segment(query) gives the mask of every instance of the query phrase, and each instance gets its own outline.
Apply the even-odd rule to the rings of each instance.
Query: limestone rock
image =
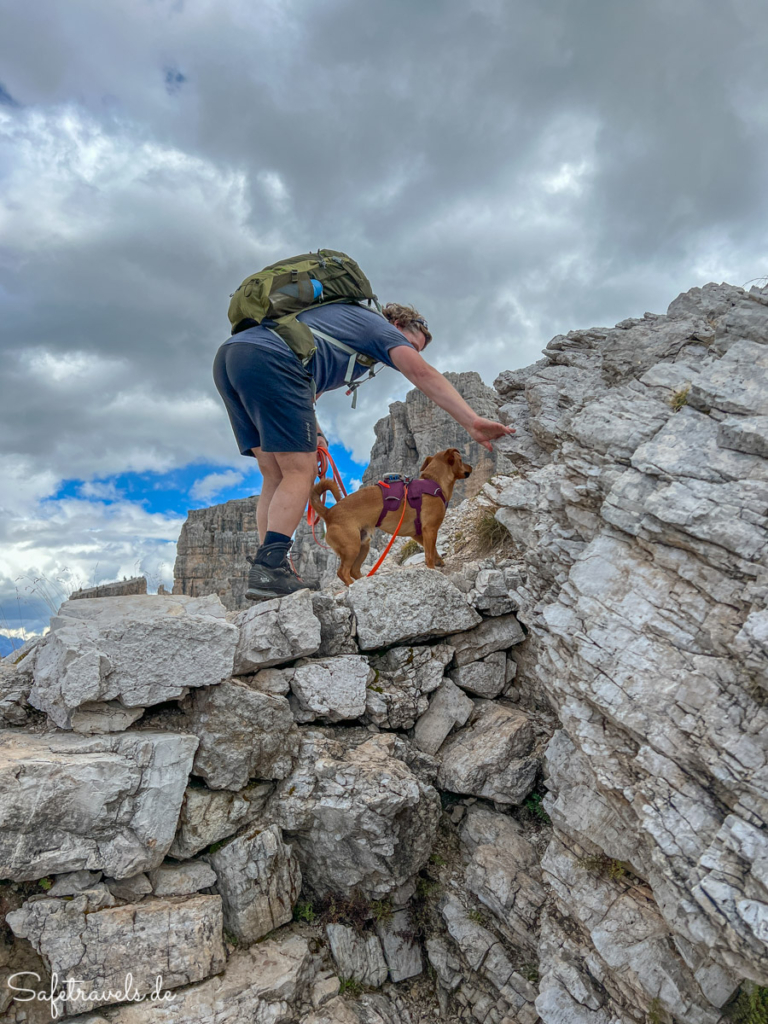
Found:
[[[103,898],[94,890],[88,890],[68,900],[47,898],[27,901],[22,908],[8,915],[7,920],[16,935],[27,939],[45,958],[59,978],[76,978],[83,981],[60,1005],[66,1014],[74,1014],[122,1000],[118,994],[125,989],[126,971],[130,970],[134,991],[147,995],[154,989],[156,976],[161,973],[163,989],[172,989],[201,980],[221,971],[225,963],[222,935],[221,899],[217,896],[195,896],[185,900],[152,900],[137,905],[103,906]],[[97,998],[89,998],[95,991]]]
[[[302,590],[283,598],[260,602],[238,615],[235,621],[240,631],[240,638],[236,649],[234,673],[240,675],[251,673],[313,654],[319,649],[321,641],[320,621],[314,616],[311,591]]]
[[[146,731],[86,737],[60,733],[33,735],[0,731],[0,876],[20,880],[39,879],[47,874],[99,869],[118,879],[155,867],[161,862],[173,840],[180,807],[197,742],[193,736]]]
[[[217,877],[217,887],[223,901],[224,925],[240,942],[251,943],[291,920],[293,908],[301,889],[301,871],[291,848],[283,842],[280,830],[275,824],[263,830],[255,830],[234,838],[208,857]]]
[[[106,877],[104,883],[111,894],[119,900],[133,903],[139,901],[146,895],[152,892],[152,885],[146,873],[142,872],[124,879],[118,880]]]
[[[145,707],[182,696],[189,687],[213,686],[231,674],[237,634],[236,628],[222,619],[224,611],[218,601],[150,596],[131,596],[66,602],[52,622],[52,630],[37,647],[34,669],[34,684],[29,697],[30,704],[47,713],[59,728],[71,728],[71,713],[85,704],[118,700],[126,707]]]
[[[0,661],[0,727],[25,725],[29,717],[28,697],[32,682],[28,675],[21,673],[16,666]]]
[[[256,516],[259,497],[253,496],[201,509],[190,510],[179,537],[174,573],[173,595],[190,595],[195,597],[210,594],[217,594],[227,610],[247,608],[249,603],[245,597],[249,565],[246,558],[256,554],[259,544]]]
[[[191,895],[216,884],[216,874],[210,865],[201,860],[178,864],[167,862],[150,871],[149,878],[154,895],[160,897]]]
[[[71,713],[71,727],[74,732],[86,735],[90,735],[124,731],[144,714],[144,708],[126,708],[118,701],[85,703]]]
[[[386,981],[388,970],[379,939],[375,934],[360,935],[352,928],[342,924],[330,924],[325,927],[334,960],[341,978],[357,981],[365,986],[379,987]]]
[[[471,662],[452,671],[449,677],[462,689],[476,696],[492,699],[500,695],[506,686],[506,654],[502,651],[497,651],[480,661]]]
[[[59,897],[75,895],[87,889],[94,888],[102,879],[102,871],[94,871],[82,870],[57,875],[53,886],[48,890],[48,895],[52,897]]]
[[[366,712],[368,718],[382,728],[401,729],[412,728],[418,718],[426,712],[429,704],[428,694],[434,691],[441,683],[445,668],[453,656],[453,648],[442,644],[430,646],[397,647],[383,654],[371,656],[368,660],[376,678],[368,685],[366,696]]]
[[[535,954],[538,939],[537,928],[539,913],[547,898],[547,892],[543,885],[537,852],[525,838],[516,822],[507,815],[496,813],[477,805],[470,808],[462,827],[462,843],[471,851],[466,873],[466,886],[495,916],[497,924],[515,944],[521,944]]]
[[[75,591],[69,596],[68,600],[89,599],[107,597],[116,597],[147,594],[147,579],[144,575],[94,586],[89,588],[81,588]]]
[[[257,692],[234,681],[190,695],[185,727],[199,737],[200,742],[194,761],[193,772],[204,779],[211,789],[241,790],[252,779],[280,779],[289,774],[295,762],[299,747],[299,735],[286,698]]]
[[[283,931],[276,938],[268,938],[245,949],[237,949],[228,957],[225,973],[173,992],[173,998],[160,1006],[149,1001],[106,1009],[98,1016],[108,1024],[156,1024],[160,1012],[164,1024],[285,1024],[297,1018],[295,1008],[308,1003],[310,987],[315,975],[316,967],[305,937]]]
[[[188,859],[212,844],[232,835],[258,818],[273,790],[271,782],[254,782],[239,791],[221,790],[211,790],[200,784],[187,787],[181,807],[176,834],[168,852],[170,856],[179,859]]]
[[[451,636],[451,643],[455,650],[455,662],[457,666],[464,666],[471,662],[480,660],[497,651],[504,650],[522,642],[526,637],[514,613],[484,620],[474,629]]]
[[[420,947],[414,938],[414,924],[408,909],[396,910],[390,917],[377,922],[376,929],[387,964],[391,981],[396,983],[421,974],[423,967]]]
[[[442,762],[438,777],[439,786],[450,791],[483,797],[504,804],[516,805],[521,803],[533,787],[539,764],[536,758],[527,756],[532,749],[534,736],[529,717],[520,710],[504,707],[493,702],[478,702],[469,724],[446,742],[441,752]]]
[[[461,726],[466,723],[474,708],[472,701],[449,679],[444,679],[430,701],[429,707],[416,724],[414,735],[414,745],[426,753],[433,755],[437,753],[446,738],[456,726]]]
[[[383,576],[378,575],[356,581],[348,590],[346,599],[357,620],[358,642],[363,651],[389,646],[418,638],[441,637],[453,632],[466,629],[480,622],[480,616],[468,605],[464,596],[437,571],[425,569],[413,569]]]
[[[357,655],[345,655],[337,657],[302,661],[297,664],[290,685],[303,715],[301,721],[311,721],[317,718],[323,718],[331,722],[359,718],[366,710],[366,685],[374,679],[374,674],[364,657]]]
[[[318,656],[324,657],[359,653],[354,637],[356,630],[354,618],[350,609],[345,602],[343,594],[334,595],[316,591],[312,596],[313,612],[320,622],[321,628],[321,642],[317,652]]]
[[[265,819],[275,821],[283,828],[298,857],[305,880],[316,892],[349,894],[357,889],[372,898],[382,898],[407,887],[430,856],[440,814],[440,802],[435,789],[419,781],[403,762],[394,758],[395,742],[392,736],[381,734],[346,752],[341,745],[312,730],[303,731],[300,761],[294,773],[279,784],[264,813]]]

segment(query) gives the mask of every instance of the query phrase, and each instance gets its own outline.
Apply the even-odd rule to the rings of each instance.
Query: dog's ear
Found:
[[[447,464],[452,466],[455,465],[457,461],[461,461],[460,453],[458,449],[454,448],[446,449],[446,460]]]
[[[433,456],[432,458],[431,456],[426,458],[420,468],[420,472],[423,472],[432,460]]]

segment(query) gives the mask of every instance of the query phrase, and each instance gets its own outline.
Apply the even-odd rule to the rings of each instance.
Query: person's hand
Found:
[[[328,441],[322,433],[318,431],[317,436],[317,443],[318,447],[322,446],[323,447],[328,448]]]
[[[489,451],[493,451],[491,441],[515,433],[515,429],[497,422],[479,417],[477,417],[470,426],[466,428],[471,437]]]

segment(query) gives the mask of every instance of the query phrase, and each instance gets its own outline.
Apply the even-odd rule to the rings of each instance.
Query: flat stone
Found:
[[[154,895],[159,897],[191,895],[216,884],[216,874],[209,864],[201,860],[195,860],[180,864],[170,863],[165,863],[154,869],[149,874],[149,879]]]
[[[408,909],[396,910],[390,917],[377,922],[376,929],[388,967],[390,980],[395,983],[414,977],[422,973],[423,965],[420,947],[414,936],[414,925]]]
[[[165,598],[147,595],[67,601],[53,620],[52,630],[40,643],[35,652],[34,681],[28,702],[47,714],[58,727],[70,730],[72,713],[82,706],[118,700],[128,708],[144,707],[178,698],[191,687],[210,687],[231,675],[237,634],[237,628],[223,620],[224,609],[216,599]]]
[[[291,920],[293,908],[301,891],[301,873],[298,862],[290,846],[284,844],[279,826],[271,825],[263,830],[257,830],[235,838],[207,857],[217,877],[217,888],[222,897],[225,927],[240,942],[251,943]]]
[[[456,685],[467,692],[477,696],[492,699],[500,695],[506,686],[506,654],[502,651],[497,651],[480,661],[471,662],[452,671],[449,675]]]
[[[446,738],[454,728],[465,724],[474,708],[472,701],[449,679],[444,679],[430,701],[429,707],[416,724],[413,741],[414,745],[426,753],[433,755],[437,753]]]
[[[126,708],[117,701],[112,701],[104,703],[85,703],[71,713],[71,727],[74,732],[86,735],[90,735],[124,731],[144,714],[144,708]]]
[[[265,668],[286,663],[317,652],[321,642],[321,625],[313,611],[312,597],[310,590],[301,590],[286,597],[258,603],[238,615],[235,620],[240,632],[234,662],[234,675],[241,675],[253,673]]]
[[[748,454],[768,458],[768,415],[751,417],[730,417],[720,422],[718,429],[718,442],[721,447],[731,449]]]
[[[187,729],[199,737],[199,746],[194,762],[193,773],[204,778],[210,788],[240,790],[253,778],[265,780],[283,778],[290,773],[298,755],[299,736],[287,699],[258,692],[236,682],[230,681],[190,695],[186,717]]]
[[[522,711],[483,701],[478,703],[470,723],[447,741],[441,752],[442,762],[438,775],[440,789],[486,798],[502,804],[519,805],[533,788],[539,764],[536,758],[526,756],[532,749],[534,738],[533,728],[527,715]]]
[[[222,937],[221,899],[217,896],[194,896],[182,901],[147,900],[137,905],[103,906],[89,896],[90,890],[68,899],[47,899],[27,902],[18,910],[8,914],[7,920],[17,937],[28,939],[60,978],[77,978],[81,983],[60,1006],[66,1014],[76,1014],[104,1005],[123,1001],[118,993],[124,990],[127,970],[131,972],[134,991],[147,995],[154,989],[157,976],[161,973],[163,989],[172,989],[201,980],[221,971],[226,964]]]
[[[340,924],[328,924],[326,928],[326,933],[340,977],[345,980],[353,980],[367,986],[379,987],[386,981],[388,970],[378,937],[372,934],[360,935],[353,928]]]
[[[142,872],[119,881],[108,877],[104,879],[104,883],[112,895],[118,899],[133,902],[152,892],[152,885],[146,873]]]
[[[181,808],[176,835],[167,854],[178,859],[188,859],[212,844],[230,836],[257,819],[260,815],[274,787],[271,782],[252,782],[240,791],[220,790],[211,790],[202,785],[189,786],[185,792]]]
[[[379,575],[355,581],[347,591],[346,600],[357,620],[358,643],[363,651],[390,646],[418,638],[441,637],[457,631],[467,629],[481,621],[479,616],[469,605],[464,595],[437,571],[425,569],[413,569],[383,576]]]
[[[522,642],[526,637],[514,613],[485,620],[474,629],[451,637],[451,643],[455,650],[455,664],[460,667],[485,658],[496,651],[504,650]]]
[[[187,780],[197,743],[195,736],[147,731],[88,737],[58,733],[35,735],[6,731],[0,733],[0,877],[32,881],[48,874],[98,869],[115,878],[128,877],[159,865],[172,843]]]
[[[290,684],[305,721],[320,718],[333,722],[360,717],[366,710],[366,685],[375,678],[366,658],[359,655],[347,655],[338,657],[299,662],[296,667]]]

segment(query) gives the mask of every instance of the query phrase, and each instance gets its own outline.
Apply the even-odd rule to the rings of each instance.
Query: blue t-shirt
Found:
[[[395,367],[389,355],[390,350],[400,345],[410,345],[402,333],[381,315],[368,308],[352,304],[331,304],[311,308],[299,314],[297,319],[330,335],[357,351],[389,366]],[[307,367],[315,381],[318,394],[344,386],[350,355],[315,335],[317,350]],[[282,355],[288,360],[297,358],[288,345],[264,326],[255,326],[235,335],[228,341],[253,343]],[[352,378],[356,379],[368,372],[368,367],[356,362]]]

